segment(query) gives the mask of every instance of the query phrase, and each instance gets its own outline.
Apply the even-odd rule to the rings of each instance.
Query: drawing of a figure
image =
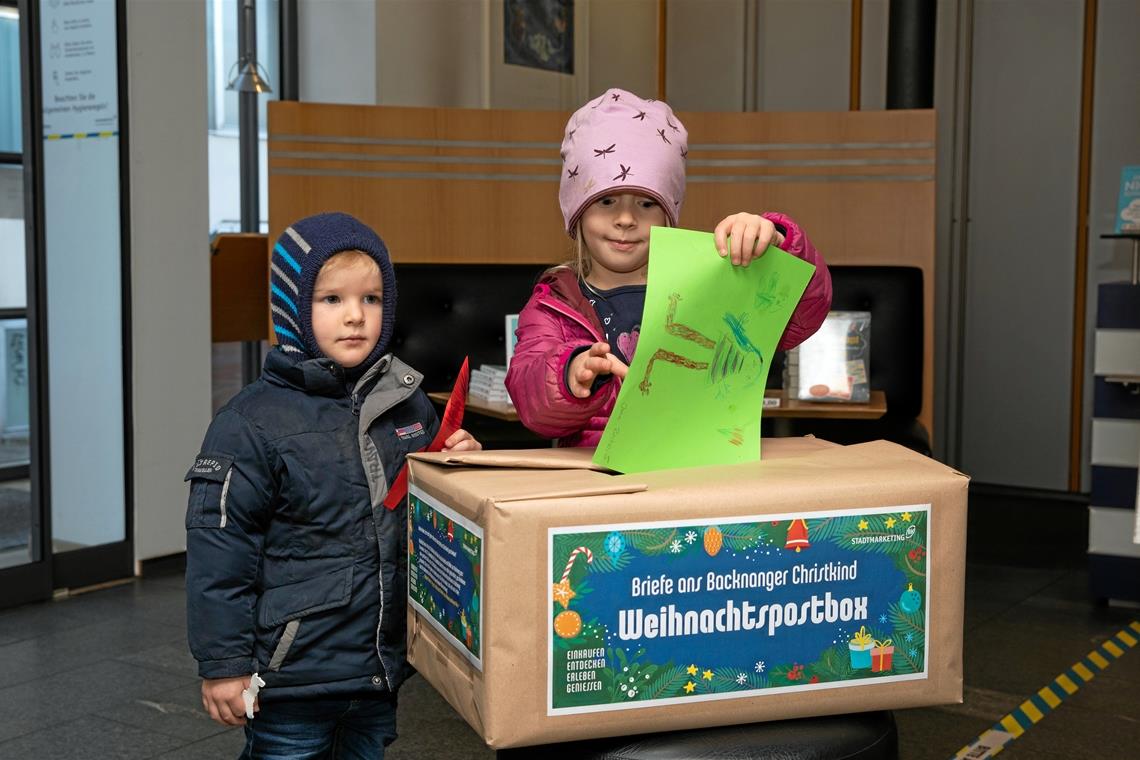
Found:
[[[650,359],[644,376],[638,387],[646,395],[650,392],[651,382],[650,377],[656,362],[665,361],[685,368],[706,372],[708,381],[717,387],[718,397],[724,397],[733,390],[750,386],[760,380],[764,366],[764,359],[760,351],[749,339],[744,329],[746,315],[723,314],[727,329],[715,340],[688,326],[675,321],[676,312],[681,296],[675,292],[670,295],[666,318],[666,332],[694,343],[713,352],[707,361],[697,360],[659,347]]]
[[[790,296],[790,287],[786,282],[782,286],[779,272],[770,272],[762,280],[755,297],[754,308],[761,313],[773,313],[784,308]]]

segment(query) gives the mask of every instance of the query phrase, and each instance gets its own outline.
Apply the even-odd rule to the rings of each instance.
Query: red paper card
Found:
[[[441,451],[446,440],[461,428],[464,414],[470,379],[469,358],[465,357],[441,419],[439,430],[433,440],[425,447],[417,451],[436,452]],[[407,464],[405,463],[398,474],[383,502],[387,509],[394,510],[407,495]]]

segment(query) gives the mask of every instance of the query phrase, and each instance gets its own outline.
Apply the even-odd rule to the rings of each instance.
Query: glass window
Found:
[[[13,3],[0,2],[0,569],[31,562],[32,505],[28,472],[30,460],[29,417],[30,370],[29,366],[26,309],[26,267],[22,156],[22,132],[19,15]]]
[[[207,0],[208,145],[209,167],[209,216],[211,233],[240,231],[240,182],[238,133],[239,115],[238,92],[225,89],[234,74],[238,55],[238,0]],[[271,85],[276,88],[279,82],[279,0],[257,0],[257,59]],[[258,95],[259,151],[260,231],[268,232],[268,197],[266,136],[268,100],[277,98],[275,93]]]
[[[0,164],[0,310],[21,309],[26,308],[26,284],[25,280],[26,264],[23,184],[23,170],[20,164]]]
[[[0,3],[0,153],[13,153],[18,154],[22,152],[19,21],[18,11],[9,5]]]
[[[28,468],[30,461],[29,436],[29,396],[30,368],[28,362],[27,319],[0,319],[0,569],[24,564],[32,560],[31,546],[32,506]]]

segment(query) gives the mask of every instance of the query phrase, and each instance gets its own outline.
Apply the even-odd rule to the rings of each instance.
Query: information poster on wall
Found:
[[[4,351],[0,359],[0,365],[3,369],[4,384],[0,391],[0,398],[3,402],[0,406],[0,435],[27,435],[29,428],[29,372],[27,348],[27,328],[25,320],[1,320],[0,325],[0,350]]]
[[[1115,233],[1140,232],[1140,166],[1125,166],[1122,170],[1117,214],[1115,228]]]
[[[767,515],[701,523],[661,522],[556,528],[548,532],[551,598],[548,637],[548,715],[580,713],[765,695],[925,678],[929,597],[929,504],[874,509]]]
[[[478,669],[482,669],[481,611],[483,534],[481,528],[413,486],[409,490],[408,515],[408,593],[411,607],[458,649]]]
[[[59,139],[108,136],[118,132],[118,88],[116,3],[112,0],[43,0],[40,4],[40,25],[44,138]]]

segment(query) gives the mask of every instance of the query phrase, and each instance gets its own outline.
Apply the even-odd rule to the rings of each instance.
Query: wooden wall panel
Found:
[[[552,263],[566,259],[570,251],[558,206],[559,146],[568,112],[379,107],[276,102],[269,104],[269,180],[270,240],[275,239],[290,221],[319,211],[344,210],[376,228],[397,262]],[[787,212],[803,226],[829,263],[920,266],[925,279],[924,425],[932,430],[935,219],[935,115],[933,111],[814,112],[810,113],[679,113],[690,133],[687,195],[680,222],[683,227],[709,230],[726,214],[742,210]]]

